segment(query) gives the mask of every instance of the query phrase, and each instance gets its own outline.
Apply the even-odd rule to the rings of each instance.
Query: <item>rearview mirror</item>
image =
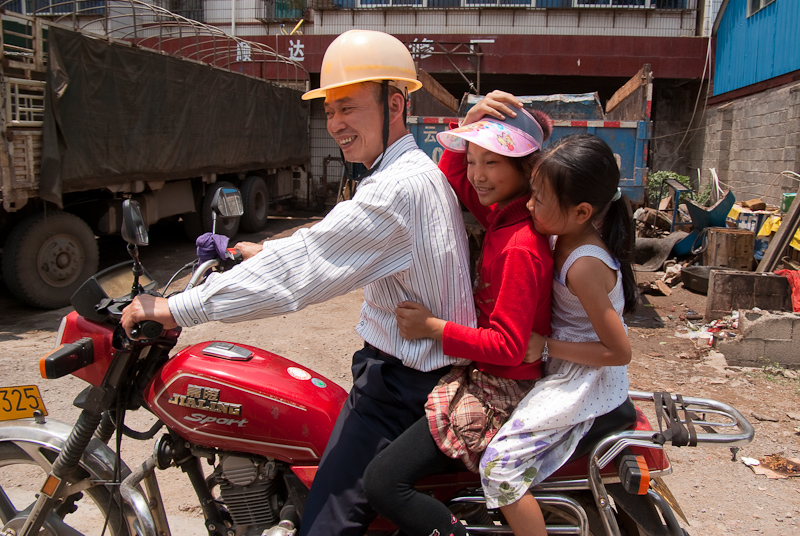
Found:
[[[138,202],[127,198],[123,203],[123,218],[121,232],[121,236],[127,243],[137,246],[148,246],[149,240],[147,229]]]
[[[217,213],[223,218],[241,217],[243,213],[243,206],[241,194],[238,189],[231,187],[223,187],[216,190],[211,202],[211,209]]]

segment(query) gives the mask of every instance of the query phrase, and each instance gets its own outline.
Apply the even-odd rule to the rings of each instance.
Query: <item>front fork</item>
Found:
[[[49,513],[61,503],[69,486],[68,482],[78,467],[85,451],[102,420],[103,412],[109,409],[116,399],[120,385],[130,368],[135,356],[134,352],[127,348],[119,350],[113,359],[100,386],[89,387],[78,396],[74,404],[83,409],[53,465],[38,496],[37,500],[19,532],[19,536],[33,536],[38,534]]]
[[[84,410],[81,414],[65,443],[63,450],[59,453],[31,511],[19,533],[20,536],[34,535],[38,534],[48,514],[61,503],[65,490],[68,486],[68,480],[73,474],[80,462],[82,456],[101,420],[101,416]]]

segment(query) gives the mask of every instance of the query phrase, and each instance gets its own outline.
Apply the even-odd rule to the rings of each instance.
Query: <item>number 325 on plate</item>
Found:
[[[28,385],[26,386],[0,387],[0,421],[10,420],[33,417],[36,410],[40,411],[44,415],[48,415],[40,394],[38,387],[34,385]]]

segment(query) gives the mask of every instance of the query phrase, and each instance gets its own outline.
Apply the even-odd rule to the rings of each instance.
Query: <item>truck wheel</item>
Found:
[[[99,252],[94,233],[84,221],[75,215],[60,211],[32,215],[21,221],[9,234],[3,253],[3,273],[10,292],[21,301],[38,308],[53,309],[69,305],[71,296],[85,280],[97,272],[99,263]]]
[[[231,183],[223,181],[210,185],[207,190],[204,196],[196,198],[195,202],[198,210],[194,212],[181,214],[184,230],[190,239],[194,240],[203,233],[212,231],[213,221],[213,216],[211,208],[211,202],[215,191],[222,187],[234,187]],[[232,218],[218,219],[216,228],[217,234],[221,234],[232,238],[238,231],[241,218]]]
[[[242,183],[241,192],[243,200],[244,213],[241,219],[241,226],[244,231],[249,232],[257,232],[262,230],[265,226],[267,222],[269,214],[269,194],[265,180],[261,176],[252,175],[247,177]]]
[[[202,219],[203,227],[206,232],[211,232],[213,225],[213,213],[211,207],[211,202],[216,191],[221,188],[234,188],[233,184],[225,181],[212,184],[208,189],[202,201]],[[235,236],[238,231],[241,219],[239,216],[234,218],[218,218],[216,224],[216,233],[231,237]]]

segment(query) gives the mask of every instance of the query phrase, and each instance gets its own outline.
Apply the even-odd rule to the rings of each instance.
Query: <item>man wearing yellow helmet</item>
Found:
[[[283,314],[338,296],[363,286],[365,297],[357,330],[366,343],[353,357],[353,388],[337,421],[321,461],[302,514],[300,535],[361,535],[375,515],[365,499],[362,483],[364,470],[374,456],[424,414],[424,404],[430,391],[451,365],[466,362],[443,354],[442,343],[429,338],[410,341],[401,338],[394,312],[397,303],[407,300],[423,303],[438,317],[474,328],[475,316],[469,273],[467,240],[458,202],[444,175],[416,144],[404,125],[407,94],[420,88],[411,54],[399,40],[385,33],[354,29],[339,36],[327,49],[321,71],[321,88],[304,94],[303,99],[324,98],[328,129],[348,161],[362,163],[370,169],[352,200],[339,203],[321,222],[288,238],[257,244],[237,243],[247,260],[234,270],[211,275],[203,285],[166,299],[140,296],[123,312],[122,324],[129,333],[136,322],[149,319],[161,322],[166,327],[189,326],[212,320],[245,320]]]

